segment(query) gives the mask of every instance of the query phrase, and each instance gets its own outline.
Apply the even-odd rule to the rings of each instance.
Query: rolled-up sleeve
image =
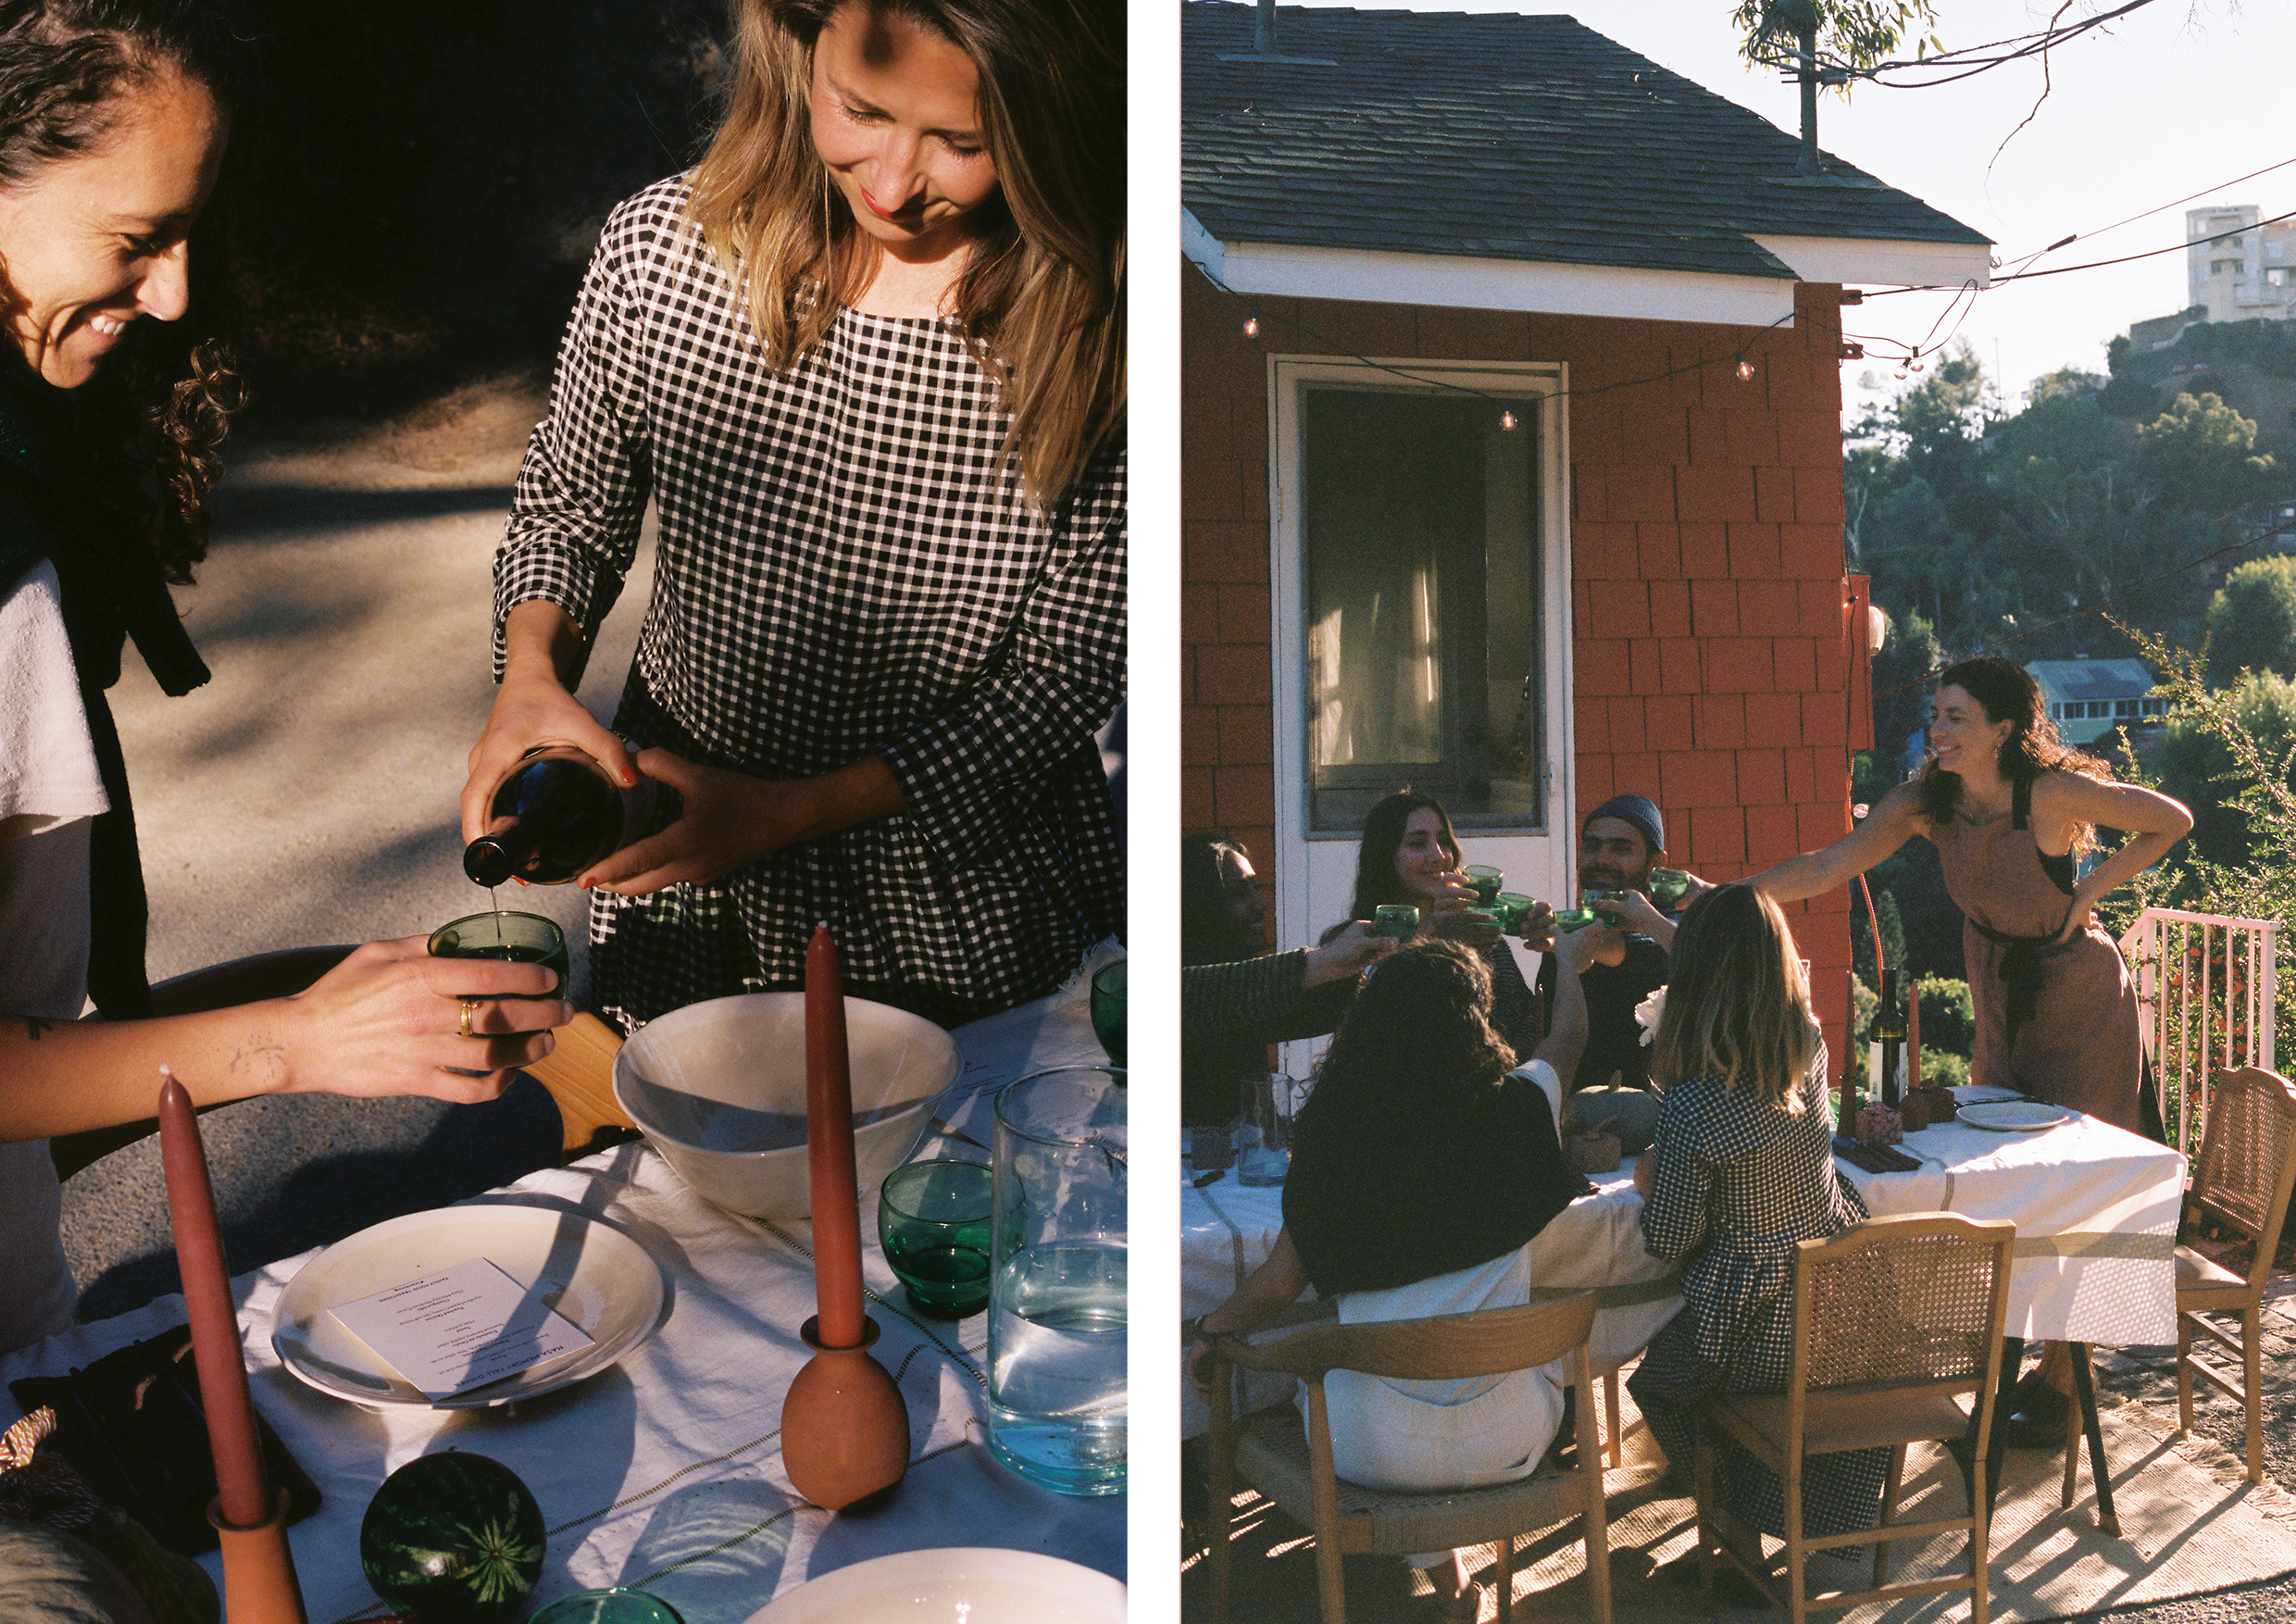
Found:
[[[636,310],[622,283],[635,242],[665,228],[657,221],[643,219],[627,205],[610,219],[591,263],[558,356],[549,413],[531,434],[517,481],[505,537],[494,562],[494,674],[503,675],[503,618],[518,604],[540,599],[558,605],[580,626],[584,661],[599,627],[618,597],[635,555],[651,481],[651,442],[645,408],[643,353]]]
[[[971,692],[955,704],[902,733],[879,752],[907,798],[914,824],[950,864],[962,867],[996,860],[1039,783],[1091,748],[1093,734],[1112,715],[1124,692],[1127,531],[1125,451],[1119,442],[1102,450],[1065,499],[1042,572],[1013,626],[1007,646]]]

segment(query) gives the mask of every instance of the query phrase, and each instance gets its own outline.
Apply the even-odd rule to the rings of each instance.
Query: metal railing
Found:
[[[2277,922],[2148,907],[2119,941],[2136,976],[2144,1052],[2160,1075],[2165,1119],[2171,1144],[2196,1156],[2206,1117],[2210,1077],[2215,1070],[2252,1066],[2274,1070]]]

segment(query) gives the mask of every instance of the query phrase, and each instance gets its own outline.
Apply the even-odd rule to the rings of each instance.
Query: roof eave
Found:
[[[1789,235],[1748,232],[1749,239],[1791,267],[1803,281],[1858,286],[1923,286],[1985,289],[1990,285],[1990,244],[1984,243],[1961,243]]]
[[[1399,252],[1220,241],[1191,211],[1182,210],[1182,251],[1218,285],[1239,294],[1406,305],[1768,327],[1792,324],[1795,281],[1786,277],[1766,277]]]

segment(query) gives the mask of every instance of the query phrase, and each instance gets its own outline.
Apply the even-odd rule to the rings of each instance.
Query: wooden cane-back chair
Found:
[[[1960,1589],[1971,1591],[1973,1624],[1985,1624],[1988,1607],[1985,1455],[1997,1389],[2015,1226],[1941,1213],[1873,1219],[1827,1240],[1801,1242],[1794,1257],[1794,1340],[1789,1389],[1778,1395],[1724,1394],[1702,1409],[1695,1468],[1702,1593],[1711,1602],[1715,1557],[1726,1556],[1797,1624],[1811,1612]],[[1890,1538],[1878,1540],[1873,1530],[1809,1537],[1803,1528],[1803,1464],[1808,1457],[1878,1447],[1892,1451],[1880,1519]],[[1781,1593],[1759,1535],[1714,1501],[1714,1433],[1726,1433],[1778,1475],[1783,1485],[1787,1567]],[[1917,1441],[1961,1443],[1973,1437],[1974,1455],[1962,1460],[1969,1513],[1910,1525],[1894,1521],[1907,1445]],[[1886,1584],[1890,1543],[1958,1531],[1968,1535],[1968,1574]],[[1807,1594],[1806,1555],[1815,1550],[1874,1543],[1873,1589]],[[1963,1396],[1972,1399],[1975,1427],[1960,1405]]]
[[[1226,1624],[1229,1605],[1231,1490],[1237,1473],[1315,1532],[1323,1624],[1345,1624],[1343,1555],[1398,1554],[1496,1542],[1499,1618],[1510,1618],[1514,1536],[1581,1517],[1591,1616],[1596,1624],[1610,1624],[1612,1615],[1603,1454],[1592,1418],[1592,1376],[1587,1345],[1595,1308],[1591,1293],[1555,1303],[1416,1319],[1312,1327],[1259,1345],[1228,1335],[1211,1339],[1214,1361],[1208,1530],[1214,1624]],[[1577,1468],[1488,1487],[1419,1493],[1375,1490],[1346,1482],[1336,1476],[1324,1388],[1328,1372],[1343,1368],[1395,1380],[1454,1380],[1536,1368],[1569,1354],[1574,1359]],[[1307,1426],[1287,1409],[1267,1413],[1242,1428],[1236,1424],[1230,1367],[1287,1371],[1305,1382],[1309,1399]]]
[[[2192,1429],[2195,1376],[2224,1389],[2245,1409],[2247,1475],[2252,1483],[2263,1480],[2260,1326],[2262,1296],[2280,1238],[2296,1179],[2296,1086],[2274,1072],[2253,1068],[2218,1073],[2213,1081],[2200,1159],[2194,1170],[2182,1228],[2189,1237],[2203,1217],[2252,1241],[2256,1251],[2244,1279],[2183,1243],[2175,1252],[2179,1420],[2186,1432]],[[2241,1379],[2194,1350],[2196,1331],[2221,1343],[2242,1360]],[[2212,1316],[2239,1317],[2238,1335]]]

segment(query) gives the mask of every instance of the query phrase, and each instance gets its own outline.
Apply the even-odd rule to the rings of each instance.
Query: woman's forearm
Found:
[[[1298,1299],[1309,1284],[1288,1227],[1280,1230],[1269,1255],[1230,1297],[1202,1317],[1198,1326],[1204,1334],[1244,1334],[1266,1323]]]

